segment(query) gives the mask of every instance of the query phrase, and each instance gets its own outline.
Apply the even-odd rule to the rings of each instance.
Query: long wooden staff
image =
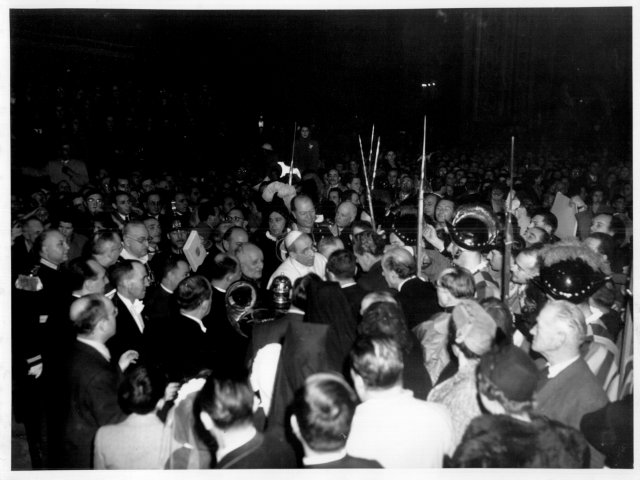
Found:
[[[426,114],[424,117],[422,154],[420,180],[418,202],[418,232],[417,239],[418,239],[416,256],[417,276],[424,280],[421,272],[423,248],[422,244],[424,217],[423,219],[424,211],[424,182],[425,172],[426,150]]]
[[[365,175],[369,174],[370,176],[371,172],[371,165],[373,148],[374,138],[375,124],[372,124],[372,132],[370,146],[370,151],[368,159],[368,167],[364,172]]]
[[[511,218],[511,212],[513,199],[513,195],[514,159],[514,138],[512,135],[511,140],[510,169],[509,204],[506,212],[505,231],[505,248],[503,257],[502,274],[502,292],[501,290],[502,301],[506,303],[508,299],[510,280],[511,254],[511,249],[513,241],[513,230]]]
[[[375,160],[374,161],[374,165],[371,184],[372,188],[375,189],[375,180],[376,176],[378,159],[379,155],[380,145],[380,137],[378,137]]]
[[[295,144],[295,140],[297,129],[297,122],[294,122],[294,131],[292,149],[291,163],[290,166],[289,177],[288,184],[292,186],[292,179],[294,162]]]
[[[361,153],[361,157],[363,168],[366,189],[367,191],[368,201],[370,212],[372,226],[374,231],[377,231],[374,216],[370,185],[369,184],[369,178],[368,178],[366,165],[362,147],[362,144],[360,136],[358,136],[360,147]]]

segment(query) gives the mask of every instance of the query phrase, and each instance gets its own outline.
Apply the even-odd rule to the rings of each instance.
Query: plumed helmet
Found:
[[[541,267],[539,276],[533,281],[547,294],[556,300],[563,299],[576,304],[583,302],[599,289],[606,282],[606,276],[595,270],[580,258],[563,260],[548,266]]]
[[[291,295],[292,285],[290,279],[283,275],[275,277],[271,286],[272,298],[273,304],[276,309],[288,309],[291,302]]]
[[[418,237],[417,234],[417,216],[410,214],[406,214],[404,215],[400,215],[395,218],[390,229],[391,233],[394,233],[405,245],[412,246],[416,246]]]
[[[455,212],[451,222],[446,222],[453,242],[462,248],[467,250],[478,251],[483,250],[490,245],[494,243],[497,235],[498,225],[497,219],[493,212],[486,206],[477,204],[466,204],[459,207]]]

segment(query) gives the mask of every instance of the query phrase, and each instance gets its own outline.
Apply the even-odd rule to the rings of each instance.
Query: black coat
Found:
[[[146,353],[146,339],[143,333],[138,327],[136,322],[126,306],[116,294],[113,298],[113,304],[118,310],[118,314],[116,318],[116,332],[114,336],[106,342],[113,358],[117,360],[122,354],[128,350],[136,350],[142,358]]]
[[[282,344],[289,324],[294,322],[298,323],[302,323],[305,314],[288,312],[284,315],[270,322],[262,323],[257,323],[253,325],[251,340],[251,352],[253,358],[261,348],[269,344],[274,343]]]
[[[118,406],[117,393],[122,376],[118,366],[113,362],[108,362],[96,349],[77,340],[70,355],[66,388],[67,408],[65,414],[65,422],[63,448],[63,468],[70,469],[74,468],[89,469],[92,465],[93,451],[92,447],[95,434],[100,426],[117,423],[123,420],[126,416]]]
[[[358,468],[356,469],[365,468],[383,468],[381,464],[378,461],[359,458],[346,455],[346,456],[338,460],[326,463],[316,464],[305,466],[305,468],[318,469],[347,469]]]
[[[382,268],[381,261],[378,261],[371,267],[369,271],[362,274],[356,283],[367,292],[380,291],[391,291],[385,279],[382,274]]]
[[[430,283],[423,281],[417,277],[407,281],[401,288],[397,296],[397,298],[401,305],[406,319],[408,328],[410,329],[423,322],[442,310],[438,303],[436,288]]]
[[[219,291],[214,288],[212,295],[212,304],[210,313],[202,319],[207,331],[208,343],[214,355],[214,364],[218,366],[229,366],[236,367],[245,365],[250,339],[242,334],[238,329],[234,328],[227,316],[225,300],[225,293]]]
[[[286,469],[297,468],[296,460],[294,452],[290,445],[286,442],[282,436],[270,432],[265,434],[257,433],[255,437],[243,445],[233,450],[219,460],[215,468],[220,469]]]
[[[164,362],[163,367],[168,376],[170,381],[180,381],[193,378],[203,369],[209,369],[213,367],[213,354],[209,345],[207,336],[195,321],[181,314],[177,314],[171,318],[168,324],[169,330],[166,335],[167,343],[163,356]]]
[[[360,314],[360,310],[362,299],[366,296],[368,292],[359,285],[355,284],[341,289],[347,299],[352,311],[354,317],[357,321],[358,324],[362,317]]]

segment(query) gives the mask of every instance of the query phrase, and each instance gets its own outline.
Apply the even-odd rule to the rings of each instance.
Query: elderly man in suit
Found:
[[[401,305],[406,317],[408,329],[411,329],[441,310],[437,297],[437,293],[433,285],[420,279],[416,275],[416,263],[414,257],[403,247],[393,247],[385,253],[382,260],[382,266],[383,274],[389,287],[399,292],[397,298]]]
[[[538,316],[536,324],[531,331],[533,335],[532,349],[542,355],[547,361],[547,367],[541,373],[537,391],[537,412],[579,430],[581,420],[584,415],[597,410],[607,404],[608,399],[600,384],[580,354],[580,348],[587,334],[587,327],[584,316],[579,307],[565,300],[552,300],[547,303]],[[592,448],[592,466],[603,466],[603,456]]]
[[[111,354],[106,345],[107,340],[113,336],[116,330],[116,320],[117,310],[109,299],[99,294],[89,294],[77,300],[71,305],[70,318],[76,328],[77,336],[70,355],[67,380],[65,420],[62,467],[69,469],[87,469],[92,467],[92,444],[96,431],[100,426],[119,422],[126,417],[118,405],[117,390],[122,377],[122,372],[133,362],[137,360],[138,354],[134,351],[128,351],[122,354],[117,363],[112,362]]]
[[[12,329],[13,374],[15,383],[14,392],[14,411],[17,421],[24,423],[33,467],[38,468],[44,466],[45,458],[44,443],[42,439],[42,427],[46,405],[43,400],[46,396],[43,390],[47,379],[43,376],[43,351],[47,345],[47,322],[50,316],[58,310],[58,303],[69,295],[60,266],[67,260],[69,247],[63,235],[56,230],[49,229],[42,232],[35,240],[33,248],[38,257],[38,263],[29,270],[33,275],[18,282],[12,292],[12,302],[14,306],[11,313]]]

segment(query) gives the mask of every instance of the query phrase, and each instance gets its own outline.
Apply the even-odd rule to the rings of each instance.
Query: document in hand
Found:
[[[198,268],[203,262],[207,254],[206,250],[202,244],[201,240],[196,230],[192,230],[183,248],[183,251],[193,271],[196,272]]]

